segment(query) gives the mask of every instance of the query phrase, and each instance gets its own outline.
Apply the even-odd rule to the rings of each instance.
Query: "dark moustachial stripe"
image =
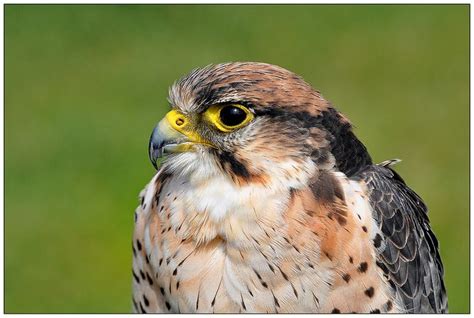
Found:
[[[232,153],[224,151],[222,151],[217,153],[217,154],[221,160],[221,162],[225,164],[228,163],[233,173],[237,176],[245,178],[249,178],[250,174],[247,168],[239,161],[238,161]]]

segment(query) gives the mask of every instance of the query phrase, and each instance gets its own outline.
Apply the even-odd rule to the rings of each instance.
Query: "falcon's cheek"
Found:
[[[157,160],[165,154],[192,151],[196,149],[196,145],[202,145],[210,147],[215,147],[208,141],[199,135],[188,118],[183,114],[174,110],[172,110],[162,119],[154,129],[150,138],[149,145],[149,156],[152,163],[157,170]]]

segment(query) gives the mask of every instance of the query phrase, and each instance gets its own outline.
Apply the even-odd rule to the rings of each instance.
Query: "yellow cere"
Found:
[[[247,108],[241,105],[237,104],[232,104],[232,106],[237,107],[244,111],[246,113],[246,117],[244,121],[237,125],[233,126],[228,126],[223,123],[220,118],[220,113],[223,108],[230,105],[214,105],[209,107],[204,114],[204,119],[211,123],[217,128],[221,131],[226,132],[230,132],[237,129],[242,127],[248,124],[254,117],[253,113]]]
[[[190,121],[185,115],[180,112],[176,110],[172,110],[167,113],[165,117],[171,127],[185,136],[192,142],[197,143],[208,144],[209,142],[203,139],[196,131]]]

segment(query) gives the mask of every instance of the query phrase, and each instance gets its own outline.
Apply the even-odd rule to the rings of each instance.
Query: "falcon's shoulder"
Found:
[[[387,276],[391,286],[395,291],[399,301],[408,313],[426,313],[430,312],[443,313],[448,311],[447,297],[443,280],[444,271],[438,248],[438,242],[430,227],[426,206],[420,197],[406,185],[404,181],[394,170],[389,167],[390,162],[377,165],[371,165],[362,170],[353,178],[362,181],[367,187],[369,200],[373,210],[373,216],[381,231],[385,248],[377,253],[378,264]]]

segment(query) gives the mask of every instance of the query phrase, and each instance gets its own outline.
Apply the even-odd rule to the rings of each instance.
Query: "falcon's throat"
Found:
[[[173,154],[166,158],[158,175],[161,179],[165,174],[166,179],[160,192],[165,195],[172,193],[168,198],[173,199],[168,206],[170,213],[170,222],[178,226],[182,223],[184,235],[200,243],[209,242],[218,237],[237,244],[246,241],[245,235],[258,223],[262,220],[280,219],[281,215],[286,209],[293,190],[307,187],[310,176],[314,175],[315,167],[311,160],[306,161],[303,165],[290,161],[282,162],[278,165],[268,165],[265,172],[266,178],[260,179],[254,176],[244,177],[235,175],[231,170],[223,172],[219,157],[213,152],[199,150],[195,151]]]

